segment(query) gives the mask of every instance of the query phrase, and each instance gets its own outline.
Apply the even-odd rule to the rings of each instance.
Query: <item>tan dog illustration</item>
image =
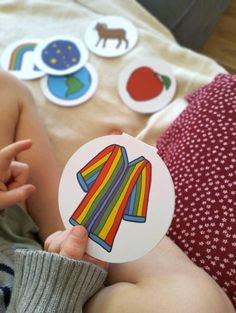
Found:
[[[95,27],[96,31],[97,30],[99,38],[96,44],[97,47],[102,39],[103,41],[103,48],[105,48],[107,40],[113,39],[117,39],[118,41],[118,43],[116,47],[118,50],[123,40],[126,44],[126,50],[128,47],[129,43],[126,37],[126,32],[124,29],[118,28],[108,28],[106,23],[97,23]]]

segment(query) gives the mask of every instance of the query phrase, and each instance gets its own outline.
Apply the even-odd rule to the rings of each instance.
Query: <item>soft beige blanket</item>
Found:
[[[98,136],[106,135],[112,129],[120,129],[129,134],[140,138],[153,146],[157,137],[184,108],[186,104],[182,99],[187,94],[212,80],[215,75],[226,71],[211,59],[179,46],[167,29],[133,0],[80,0],[76,1],[70,0],[0,0],[0,55],[4,48],[13,41],[25,38],[45,38],[54,35],[71,35],[83,39],[83,35],[91,21],[105,15],[117,15],[126,17],[135,24],[139,32],[139,40],[137,46],[128,54],[118,58],[110,59],[104,59],[90,53],[89,62],[93,64],[99,74],[99,84],[96,94],[87,102],[79,106],[71,108],[59,107],[46,100],[40,89],[40,81],[27,82],[35,97],[39,111],[44,121],[62,167],[72,153],[82,144]],[[177,80],[177,90],[173,102],[162,112],[150,115],[144,115],[131,111],[120,99],[117,90],[117,81],[120,70],[128,63],[136,58],[153,56],[161,58],[171,65]]]

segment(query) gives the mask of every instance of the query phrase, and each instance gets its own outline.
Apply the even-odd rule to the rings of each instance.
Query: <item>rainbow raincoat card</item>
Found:
[[[76,225],[83,225],[87,230],[89,237],[87,253],[101,260],[117,263],[130,261],[138,258],[149,252],[163,237],[167,231],[172,218],[174,207],[174,189],[172,179],[166,166],[157,154],[156,149],[130,136],[124,135],[112,135],[98,138],[82,146],[70,159],[64,169],[61,179],[59,191],[59,205],[62,218],[66,228],[70,228]]]

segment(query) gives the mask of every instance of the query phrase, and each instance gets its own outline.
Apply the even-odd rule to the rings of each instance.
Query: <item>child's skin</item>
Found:
[[[38,117],[32,96],[28,89],[18,80],[4,72],[0,72],[0,135],[0,149],[5,147],[10,144],[25,139],[30,138],[33,143],[30,149],[25,148],[16,155],[12,156],[19,162],[28,164],[29,170],[29,184],[33,185],[37,191],[33,192],[29,198],[24,194],[31,192],[33,187],[27,187],[27,191],[23,188],[21,196],[25,199],[27,198],[26,203],[27,210],[40,229],[40,235],[43,240],[54,231],[59,229],[63,229],[63,225],[59,213],[57,202],[57,198],[59,179],[60,175],[57,164],[44,128]],[[31,143],[25,143],[26,146],[30,147]]]
[[[86,230],[81,226],[77,226],[70,230],[63,230],[63,226],[58,212],[57,197],[59,178],[59,171],[48,140],[42,125],[37,116],[34,102],[27,88],[20,82],[5,73],[0,72],[0,150],[0,189],[0,209],[16,202],[26,201],[26,209],[39,227],[42,240],[49,236],[45,242],[45,251],[57,253],[78,260],[82,259],[94,263],[103,268],[107,268],[107,264],[89,257],[85,253],[88,236]],[[84,309],[86,313],[100,312],[105,313],[140,313],[167,313],[171,312],[192,313],[230,313],[235,311],[224,293],[219,287],[205,272],[194,265],[187,257],[172,241],[165,237],[150,253],[136,261],[123,264],[110,264],[106,286],[88,301]]]
[[[9,145],[5,147],[0,150],[0,209],[11,205],[15,203],[23,202],[29,197],[31,193],[35,191],[35,186],[31,184],[27,184],[29,172],[29,168],[27,164],[22,162],[14,161],[15,157],[21,152],[30,148],[32,144],[31,140],[27,140],[23,141],[19,141],[15,143]]]

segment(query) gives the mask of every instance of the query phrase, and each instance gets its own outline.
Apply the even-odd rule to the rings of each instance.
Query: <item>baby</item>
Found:
[[[108,313],[157,312],[200,312],[229,313],[235,312],[228,298],[218,285],[202,270],[193,264],[188,258],[167,236],[148,254],[136,261],[122,264],[107,264],[85,254],[88,237],[86,230],[81,226],[76,226],[71,230],[64,230],[60,217],[57,202],[57,196],[60,172],[44,128],[38,117],[33,99],[28,89],[20,82],[5,72],[0,72],[0,97],[1,101],[0,112],[0,223],[0,312],[84,312],[88,313],[99,312]],[[22,209],[15,203],[25,202],[26,210]],[[43,252],[41,242],[45,246]]]

